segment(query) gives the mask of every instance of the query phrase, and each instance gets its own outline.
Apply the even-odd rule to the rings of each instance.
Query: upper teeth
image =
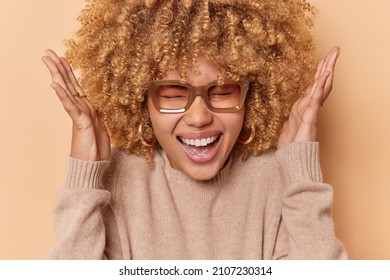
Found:
[[[208,145],[209,144],[214,142],[218,137],[217,136],[213,136],[211,137],[200,139],[187,139],[181,138],[182,141],[188,145],[192,145],[197,147],[204,146]]]

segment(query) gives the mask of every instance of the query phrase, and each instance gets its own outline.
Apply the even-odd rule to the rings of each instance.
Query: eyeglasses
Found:
[[[148,92],[156,109],[157,110],[162,113],[182,113],[188,110],[193,102],[196,96],[202,96],[209,110],[218,113],[238,112],[242,107],[246,97],[249,85],[249,81],[237,81],[227,80],[222,84],[214,81],[205,86],[195,86],[175,80],[154,80],[149,83],[148,88]]]

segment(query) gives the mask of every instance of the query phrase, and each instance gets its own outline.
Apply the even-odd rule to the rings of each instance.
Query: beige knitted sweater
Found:
[[[58,243],[47,255],[51,259],[263,259],[346,259],[346,253],[341,243],[336,239],[331,215],[332,197],[332,186],[323,183],[318,156],[318,143],[293,143],[278,151],[270,151],[258,157],[251,157],[245,162],[233,157],[214,179],[207,181],[194,181],[183,173],[172,169],[163,151],[156,152],[154,169],[150,169],[144,158],[130,155],[115,149],[110,162],[86,162],[70,158],[70,167],[66,185],[60,192],[55,214]]]

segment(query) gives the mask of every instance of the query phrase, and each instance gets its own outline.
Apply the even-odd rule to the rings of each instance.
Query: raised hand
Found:
[[[326,57],[320,61],[317,67],[312,85],[307,88],[304,95],[297,100],[292,107],[289,117],[284,124],[278,142],[278,149],[282,148],[290,143],[298,141],[307,142],[317,141],[317,124],[319,112],[321,107],[330,93],[332,89],[335,65],[340,52],[339,47],[333,47]]]
[[[90,161],[109,160],[110,154],[110,139],[99,118],[93,107],[86,97],[83,91],[79,85],[71,67],[65,58],[59,58],[53,50],[47,50],[46,55],[41,58],[49,70],[52,78],[52,86],[56,93],[64,108],[72,120],[73,126],[71,150],[71,157],[86,161]]]

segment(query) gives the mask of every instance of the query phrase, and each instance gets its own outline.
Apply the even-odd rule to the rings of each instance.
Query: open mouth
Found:
[[[215,155],[220,145],[222,137],[222,133],[218,135],[200,139],[189,139],[181,137],[178,137],[179,140],[187,154],[193,161],[200,162],[205,162],[211,160]]]

